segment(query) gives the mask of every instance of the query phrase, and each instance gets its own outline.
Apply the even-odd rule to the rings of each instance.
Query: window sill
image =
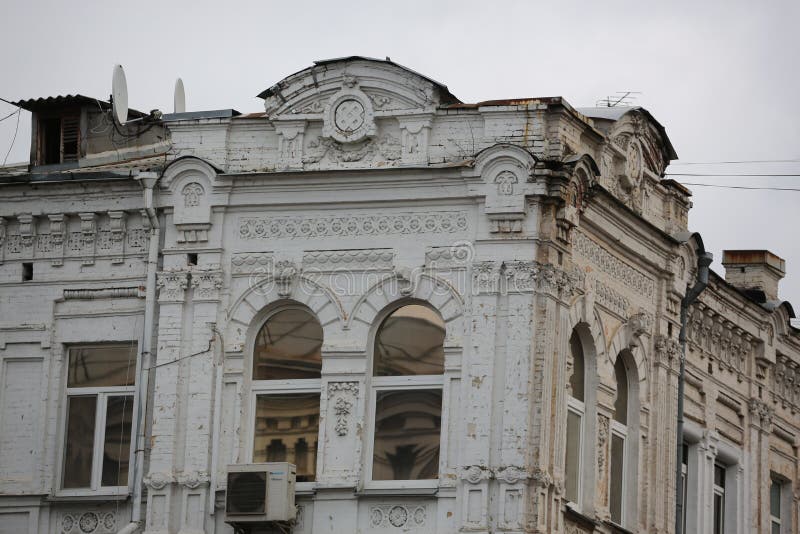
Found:
[[[130,496],[126,487],[121,491],[94,491],[90,490],[77,492],[57,492],[56,494],[48,496],[46,500],[52,502],[117,502],[129,500]]]
[[[612,521],[605,521],[604,524],[610,528],[612,533],[617,534],[634,534],[633,532],[617,524]]]
[[[417,497],[422,496],[432,496],[437,494],[439,490],[438,486],[372,486],[366,487],[359,491],[355,491],[357,496],[413,496]]]
[[[567,503],[564,508],[565,517],[575,523],[582,527],[585,527],[594,530],[594,528],[601,525],[598,521],[584,514],[576,508],[573,503]]]

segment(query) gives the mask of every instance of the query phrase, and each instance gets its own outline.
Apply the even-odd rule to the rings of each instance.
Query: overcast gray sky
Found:
[[[178,75],[185,81],[188,110],[232,108],[245,112],[262,110],[258,92],[318,59],[351,55],[387,57],[442,82],[464,102],[513,97],[562,96],[575,106],[593,106],[598,99],[621,90],[642,91],[637,103],[647,108],[664,125],[682,161],[800,160],[800,59],[800,4],[797,0],[750,2],[723,0],[700,2],[582,1],[510,2],[441,1],[363,2],[332,1],[140,1],[134,2],[5,0],[0,29],[0,97],[10,100],[71,93],[108,98],[113,64],[121,63],[126,71],[131,108],[171,111],[173,82]],[[800,314],[800,192],[750,191],[691,187],[695,195],[690,228],[700,232],[716,259],[712,267],[722,275],[721,250],[728,248],[766,248],[787,259],[788,274],[781,285],[781,299],[792,301]],[[722,173],[800,173],[800,162],[780,164],[722,165],[705,166],[671,165],[669,172]],[[675,177],[688,182],[800,188],[800,177],[742,178]],[[30,117],[24,112],[8,162],[27,161],[30,141]],[[0,157],[4,157],[14,135],[15,117],[0,123]],[[15,109],[0,102],[0,118]]]

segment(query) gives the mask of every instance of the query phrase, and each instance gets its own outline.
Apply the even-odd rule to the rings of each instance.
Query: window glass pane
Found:
[[[781,534],[781,527],[780,523],[773,522],[771,528],[771,534]]]
[[[567,419],[566,462],[565,468],[566,484],[566,497],[568,501],[578,503],[579,479],[581,475],[580,458],[582,418],[576,413],[568,410]]]
[[[255,429],[253,462],[279,462],[286,461],[296,465],[298,482],[315,481],[320,408],[320,393],[301,393],[303,394],[258,395],[256,399]]]
[[[713,527],[713,534],[724,534],[724,499],[723,495],[715,494],[713,504],[714,508]]]
[[[323,338],[323,331],[317,319],[306,311],[299,309],[287,309],[272,315],[260,330],[255,341],[253,376],[254,380],[289,379],[307,379],[320,378],[321,368],[321,349]]]
[[[621,356],[618,356],[615,365],[615,374],[617,385],[617,393],[615,401],[615,408],[614,419],[623,424],[627,424],[628,398],[628,382],[626,369]]]
[[[106,415],[104,438],[104,447],[102,465],[102,486],[126,486],[128,482],[128,474],[131,438],[131,425],[133,409],[133,395],[117,396],[108,397]]]
[[[715,465],[714,480],[714,484],[724,489],[725,485],[725,466]]]
[[[91,387],[130,386],[134,385],[137,349],[135,344],[128,345],[87,347],[69,349],[68,387]]]
[[[570,345],[573,362],[573,367],[572,374],[570,378],[570,386],[572,393],[572,397],[580,401],[584,401],[584,382],[585,378],[584,369],[584,359],[582,345],[577,332],[573,332],[570,341]]]
[[[381,325],[376,337],[374,367],[374,376],[423,375],[443,374],[444,366],[444,352],[445,324],[437,312],[423,305],[408,305],[400,308],[387,317]]]
[[[781,484],[773,480],[770,487],[770,507],[772,517],[780,518],[781,514]]]
[[[624,438],[612,433],[611,444],[610,475],[610,510],[612,522],[622,525],[623,480],[624,468]]]
[[[438,478],[441,418],[442,394],[440,390],[406,390],[404,391],[382,391],[377,394],[376,407],[374,449],[372,476],[373,480],[411,480],[434,479]]]
[[[66,448],[64,460],[64,475],[63,488],[90,488],[92,469],[95,426],[96,396],[70,396],[68,400],[66,442]]]

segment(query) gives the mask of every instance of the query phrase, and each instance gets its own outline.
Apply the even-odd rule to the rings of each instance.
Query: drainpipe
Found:
[[[153,201],[153,189],[158,179],[158,174],[154,172],[141,172],[133,178],[139,181],[143,188],[144,198],[144,209],[150,223],[150,235],[146,278],[144,327],[140,352],[140,370],[137,383],[139,401],[136,416],[136,426],[135,451],[132,470],[133,476],[133,493],[131,522],[120,530],[117,534],[132,534],[140,527],[142,520],[141,511],[142,485],[144,465],[144,454],[146,435],[146,420],[149,371],[153,366],[152,349],[156,299],[156,274],[158,266],[160,227]]]
[[[698,248],[697,271],[695,283],[687,292],[681,302],[680,318],[681,324],[679,336],[679,341],[681,346],[680,365],[678,384],[677,428],[676,467],[676,505],[675,528],[676,534],[683,534],[683,525],[682,520],[683,512],[682,461],[684,414],[684,394],[687,327],[688,308],[708,285],[709,267],[713,259],[712,254]]]

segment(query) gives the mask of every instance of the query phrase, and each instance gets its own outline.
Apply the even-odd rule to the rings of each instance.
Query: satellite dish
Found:
[[[114,117],[119,124],[123,125],[127,122],[128,116],[128,95],[126,78],[122,65],[115,65],[112,78],[112,108]]]
[[[177,78],[175,83],[174,92],[174,113],[183,113],[186,111],[185,98],[185,94],[184,85],[181,78]]]

